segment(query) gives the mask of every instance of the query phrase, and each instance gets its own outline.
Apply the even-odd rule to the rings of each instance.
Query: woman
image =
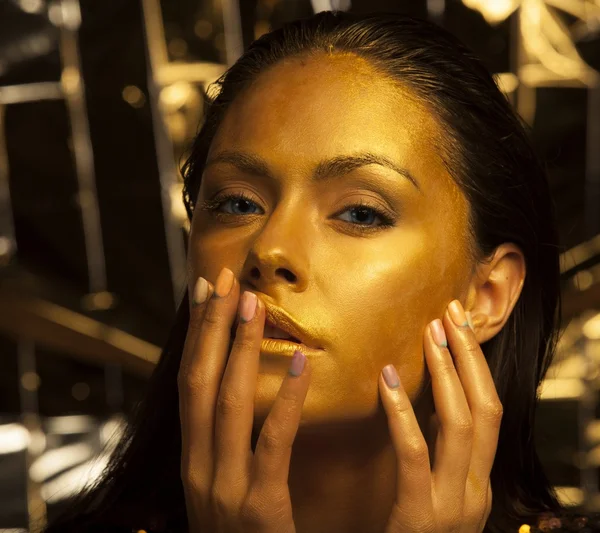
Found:
[[[483,65],[455,38],[431,23],[396,15],[357,16],[341,12],[324,12],[263,36],[222,77],[184,169],[186,206],[192,222],[189,243],[189,286],[174,327],[140,408],[99,486],[80,497],[69,514],[48,527],[46,533],[141,528],[152,531],[359,532],[509,532],[561,508],[540,465],[532,440],[537,389],[555,350],[559,301],[559,261],[554,215],[545,173],[519,120]],[[262,340],[279,336],[291,337],[293,341]]]

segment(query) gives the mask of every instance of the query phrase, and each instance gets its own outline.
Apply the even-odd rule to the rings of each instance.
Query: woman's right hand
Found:
[[[254,413],[254,399],[258,373],[260,348],[264,332],[265,314],[264,304],[253,294],[238,306],[240,286],[230,270],[223,268],[214,287],[207,281],[204,291],[201,279],[194,292],[195,301],[206,299],[192,308],[188,332],[178,376],[179,401],[182,436],[181,475],[183,482],[190,533],[295,533],[288,480],[292,445],[300,422],[302,408],[309,385],[310,371],[308,360],[299,376],[286,375],[272,408],[263,425],[254,455],[250,447]],[[241,313],[234,343],[229,354],[230,333],[237,309]],[[255,316],[246,323],[243,319],[244,309],[250,310],[253,298],[257,300]]]

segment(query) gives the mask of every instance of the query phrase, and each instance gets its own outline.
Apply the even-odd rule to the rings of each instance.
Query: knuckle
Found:
[[[220,415],[224,416],[241,414],[245,408],[244,403],[241,398],[231,391],[225,390],[220,393],[217,402],[217,410]]]
[[[254,349],[257,345],[256,341],[252,338],[242,333],[241,335],[237,333],[232,346],[232,351],[246,352]]]
[[[398,401],[393,404],[393,408],[394,414],[396,418],[404,418],[405,416],[410,414],[413,408],[409,401]]]
[[[470,337],[468,337],[464,339],[464,350],[469,357],[475,357],[480,353],[481,349],[480,345],[475,342],[472,341]]]
[[[260,446],[262,452],[271,455],[277,455],[283,452],[285,448],[280,437],[281,431],[279,423],[275,424],[275,423],[266,421],[260,434],[257,446]]]
[[[234,516],[236,511],[234,503],[228,498],[227,494],[227,490],[217,490],[213,487],[210,497],[210,505],[214,512],[219,516],[229,517]]]
[[[398,504],[399,503],[394,503],[386,531],[406,531],[407,524],[410,524],[411,531],[418,531],[424,533],[436,533],[436,526],[428,513],[421,513],[415,514],[412,510]]]
[[[467,439],[471,437],[474,429],[473,425],[472,416],[464,416],[456,419],[452,424],[452,431],[461,437]]]
[[[202,328],[207,328],[209,329],[219,324],[221,320],[222,316],[222,310],[215,303],[212,299],[207,305],[204,315],[203,319]]]
[[[200,395],[207,389],[210,383],[207,375],[202,372],[193,372],[189,371],[183,372],[180,371],[178,375],[177,380],[179,390],[185,391],[193,397]]]
[[[413,438],[408,441],[406,448],[406,459],[409,461],[413,468],[420,468],[429,463],[429,451],[427,444],[423,438]]]
[[[190,318],[188,328],[188,334],[191,332],[197,332],[201,329],[204,319],[206,308],[205,306],[198,306],[198,308],[193,309],[190,314]]]
[[[199,499],[202,501],[209,501],[209,491],[207,490],[207,486],[203,478],[198,473],[184,465],[182,465],[180,473],[183,486],[187,492],[193,494],[195,499]]]
[[[291,411],[297,408],[298,401],[298,397],[297,393],[293,390],[286,388],[282,388],[279,394],[278,400],[284,411]]]
[[[438,371],[441,376],[448,376],[456,373],[456,369],[450,357],[449,350],[445,355],[439,362],[438,367]],[[448,349],[443,349],[446,350]]]
[[[233,495],[238,495],[242,492],[245,492],[246,479],[243,474],[217,470],[212,485],[212,490],[214,494],[222,495],[225,494],[229,495],[230,507]]]
[[[288,427],[293,421],[296,415],[300,405],[297,395],[291,391],[281,391],[277,400],[278,404],[277,409],[277,422],[272,421],[269,425],[273,425],[276,432],[282,427]]]
[[[395,502],[388,522],[389,526],[385,531],[395,531],[402,532],[407,531],[407,526],[412,531],[417,531],[420,533],[435,533],[439,531],[433,518],[431,513],[423,512],[416,512],[415,508],[404,506]]]
[[[203,319],[202,315],[199,314],[199,316],[192,316],[189,321],[188,328],[188,336],[190,335],[194,335],[198,334],[201,330],[202,329]]]
[[[278,524],[284,521],[287,506],[283,493],[270,487],[269,491],[261,490],[254,490],[249,492],[240,510],[240,519],[243,524],[247,526],[262,526]]]
[[[503,405],[498,401],[493,402],[486,402],[486,408],[482,413],[485,419],[495,424],[500,424],[503,416]]]
[[[255,529],[263,527],[269,522],[268,514],[269,504],[267,503],[267,499],[259,495],[249,495],[242,506],[239,515],[241,523],[249,528]]]

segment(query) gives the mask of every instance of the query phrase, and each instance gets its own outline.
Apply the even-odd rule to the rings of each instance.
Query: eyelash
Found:
[[[257,205],[255,201],[249,196],[242,192],[240,193],[228,194],[213,200],[201,202],[197,207],[202,210],[208,212],[213,216],[222,221],[230,220],[230,217],[241,216],[254,216],[258,214],[252,213],[244,215],[240,215],[232,213],[224,213],[218,210],[221,206],[230,200],[238,201],[241,200]],[[374,212],[375,216],[382,220],[380,225],[374,226],[364,224],[347,222],[356,227],[359,231],[368,232],[378,231],[390,227],[394,225],[394,218],[379,208],[370,205],[362,200],[358,202],[347,206],[343,210],[337,213],[340,214],[353,209],[367,209]]]

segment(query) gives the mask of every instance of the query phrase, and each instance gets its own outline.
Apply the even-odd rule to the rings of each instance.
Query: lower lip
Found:
[[[261,345],[260,352],[262,354],[270,356],[282,356],[291,358],[296,350],[300,351],[306,356],[314,356],[323,354],[323,350],[319,349],[310,348],[305,345],[282,339],[263,338]]]

